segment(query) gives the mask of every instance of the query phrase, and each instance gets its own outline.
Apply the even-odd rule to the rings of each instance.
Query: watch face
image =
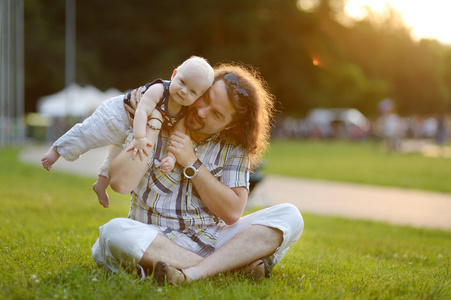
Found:
[[[186,176],[191,177],[195,175],[195,171],[193,167],[189,167],[191,168],[187,168],[185,171]]]

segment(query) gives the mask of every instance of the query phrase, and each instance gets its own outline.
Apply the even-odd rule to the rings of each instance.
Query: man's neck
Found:
[[[190,136],[193,141],[197,144],[199,144],[211,137],[214,135],[209,135],[196,132],[190,132]]]

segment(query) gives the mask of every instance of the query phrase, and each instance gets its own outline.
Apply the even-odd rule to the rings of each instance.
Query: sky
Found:
[[[383,14],[386,10],[387,4],[400,14],[404,22],[411,31],[412,37],[416,40],[423,38],[431,38],[436,39],[446,44],[451,45],[451,0],[347,0],[345,11],[350,16],[357,19],[363,18],[367,13],[365,6],[370,8],[375,14]]]

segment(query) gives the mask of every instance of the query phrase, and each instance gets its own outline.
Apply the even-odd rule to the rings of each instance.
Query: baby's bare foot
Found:
[[[105,208],[108,208],[109,206],[109,196],[105,188],[103,188],[97,181],[95,184],[94,182],[93,189],[94,191],[97,195],[99,203]]]
[[[164,158],[161,162],[161,164],[160,169],[163,174],[166,174],[172,171],[175,166],[175,160],[171,157],[167,156],[169,157]]]
[[[48,172],[51,169],[53,164],[59,159],[60,155],[57,151],[57,147],[55,146],[51,146],[53,147],[50,147],[41,160],[43,166]]]

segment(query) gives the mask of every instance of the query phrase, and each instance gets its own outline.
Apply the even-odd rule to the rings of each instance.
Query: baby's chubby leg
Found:
[[[50,171],[52,167],[53,164],[59,159],[60,155],[57,150],[57,146],[51,146],[48,150],[44,155],[41,160],[43,167],[48,171]]]

